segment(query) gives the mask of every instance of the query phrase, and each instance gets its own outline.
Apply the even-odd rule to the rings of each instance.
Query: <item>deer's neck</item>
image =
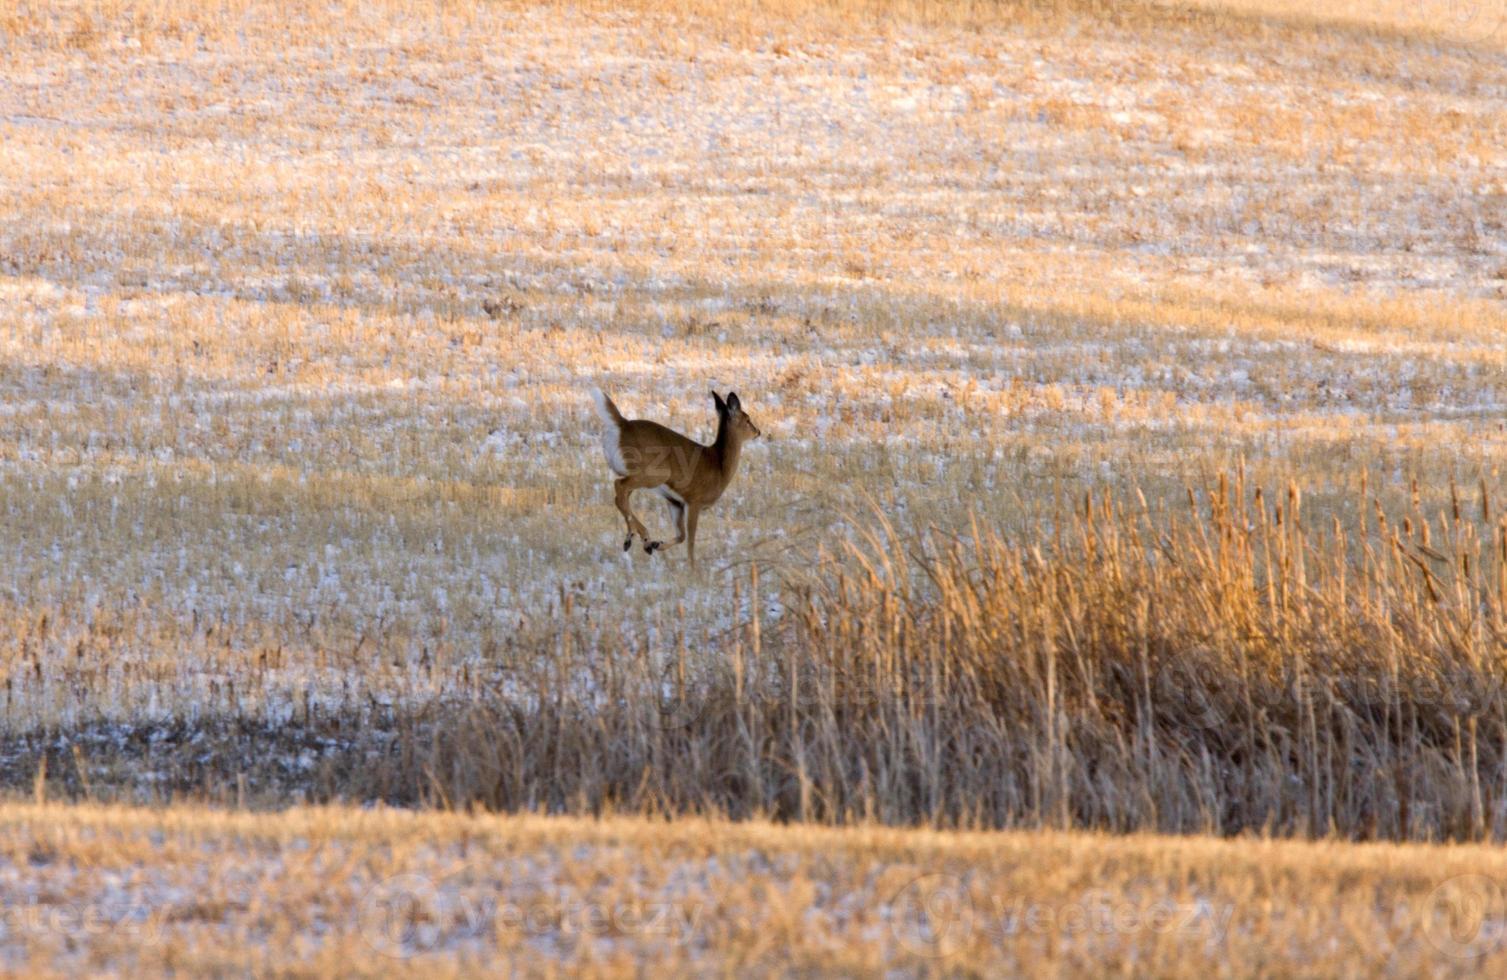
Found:
[[[732,432],[731,427],[725,418],[720,421],[713,447],[713,453],[723,484],[731,479],[736,468],[741,449],[742,440]]]

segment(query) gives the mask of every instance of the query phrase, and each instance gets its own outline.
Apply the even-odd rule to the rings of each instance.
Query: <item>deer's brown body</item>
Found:
[[[607,460],[615,475],[615,504],[626,521],[628,534],[623,550],[630,549],[634,535],[640,536],[646,552],[653,553],[666,543],[652,539],[631,509],[629,497],[635,489],[654,489],[668,502],[675,516],[678,537],[669,544],[687,542],[689,562],[695,564],[695,533],[701,510],[718,500],[734,476],[743,443],[761,434],[741,408],[736,392],[723,399],[713,391],[718,417],[718,430],[712,445],[703,445],[652,420],[626,419],[607,395],[597,389],[593,394],[603,425],[602,444]]]

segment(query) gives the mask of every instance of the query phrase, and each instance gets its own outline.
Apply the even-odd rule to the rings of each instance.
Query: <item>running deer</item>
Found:
[[[695,568],[695,536],[700,512],[720,498],[735,473],[743,442],[760,437],[761,433],[741,407],[736,392],[724,399],[712,391],[718,418],[717,435],[710,446],[700,444],[656,422],[642,419],[626,420],[611,399],[599,389],[592,390],[597,410],[604,424],[601,442],[609,465],[619,478],[615,481],[615,504],[626,521],[628,533],[623,550],[630,549],[635,534],[639,536],[646,552],[652,554],[667,543],[650,539],[646,529],[631,510],[629,499],[635,489],[653,489],[668,502],[674,513],[678,537],[670,545],[687,542],[689,563]]]

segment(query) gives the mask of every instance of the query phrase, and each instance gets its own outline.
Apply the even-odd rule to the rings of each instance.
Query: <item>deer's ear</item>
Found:
[[[718,413],[726,411],[727,405],[714,389],[710,392],[715,404]]]
[[[730,392],[727,398],[726,403],[729,408],[733,410],[738,410],[740,407],[740,403],[737,394],[734,392]]]

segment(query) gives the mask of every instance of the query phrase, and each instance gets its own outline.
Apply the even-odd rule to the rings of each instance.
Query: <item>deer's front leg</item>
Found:
[[[686,519],[687,505],[683,498],[666,484],[655,487],[656,491],[672,509],[676,526],[677,536],[673,541],[667,543],[662,541],[645,541],[645,551],[651,554],[666,547],[678,544],[686,540]]]
[[[682,501],[672,496],[662,488],[661,493],[674,512],[677,532],[677,536],[668,546],[679,544],[686,539],[686,517],[687,507]],[[646,550],[651,552],[667,545],[657,541],[646,544]]]
[[[695,570],[695,537],[700,511],[700,506],[690,505],[687,509],[686,531],[688,550],[688,557],[691,568]]]

